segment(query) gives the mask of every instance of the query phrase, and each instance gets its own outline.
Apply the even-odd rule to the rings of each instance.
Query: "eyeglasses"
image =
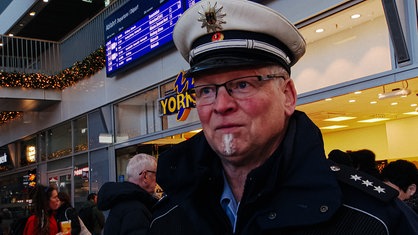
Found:
[[[189,90],[189,94],[195,94],[196,98],[196,103],[201,106],[206,105],[212,104],[215,100],[217,96],[218,91],[220,87],[224,87],[230,96],[237,99],[241,99],[249,97],[257,93],[258,88],[262,86],[262,82],[275,79],[276,78],[283,78],[285,77],[280,75],[274,74],[267,75],[253,75],[236,78],[224,83],[220,84],[209,84],[197,86]]]
[[[141,175],[145,172],[146,173],[151,173],[156,174],[156,171],[147,170],[144,170],[138,174]]]

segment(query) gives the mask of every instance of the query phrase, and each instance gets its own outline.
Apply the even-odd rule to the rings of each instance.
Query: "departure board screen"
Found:
[[[158,7],[147,13],[144,17],[115,35],[106,40],[106,60],[107,76],[111,76],[120,71],[144,61],[153,55],[149,53],[156,51],[172,42],[172,33],[176,22],[184,11],[184,7],[181,0],[169,0]],[[128,10],[128,12],[136,11],[135,6]]]

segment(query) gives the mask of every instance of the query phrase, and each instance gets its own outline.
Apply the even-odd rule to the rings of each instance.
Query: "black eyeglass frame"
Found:
[[[200,93],[196,92],[196,89],[208,87],[215,87],[215,96],[212,98],[215,99],[211,102],[203,104],[204,105],[209,105],[213,103],[217,97],[218,91],[220,87],[224,87],[228,94],[232,97],[237,98],[234,94],[233,96],[232,90],[226,85],[239,80],[249,78],[257,78],[259,82],[260,81],[267,81],[272,80],[277,78],[281,78],[285,79],[285,76],[277,74],[268,74],[266,75],[252,75],[244,76],[232,79],[224,83],[220,84],[208,84],[196,86],[195,87],[188,90],[189,95],[190,94],[194,94],[197,102],[200,97]],[[251,96],[251,95],[252,94],[248,95]]]

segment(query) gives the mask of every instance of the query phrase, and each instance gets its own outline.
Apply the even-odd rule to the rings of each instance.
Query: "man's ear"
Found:
[[[416,184],[412,184],[408,186],[407,193],[411,194],[409,195],[412,196],[416,193],[417,188]]]
[[[288,116],[292,115],[294,111],[296,106],[297,96],[296,87],[295,89],[294,83],[292,79],[288,79],[284,81],[285,83],[283,89],[284,94],[285,96],[285,100],[284,105],[286,113]]]

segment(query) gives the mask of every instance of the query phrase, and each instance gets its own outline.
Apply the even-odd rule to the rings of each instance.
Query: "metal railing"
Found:
[[[60,42],[49,41],[17,37],[12,37],[4,35],[0,35],[0,72],[42,73],[48,75],[54,75],[65,69],[71,67],[76,61],[81,61],[101,46],[104,46],[104,19],[115,10],[129,0],[119,0],[113,2],[90,20],[76,29]]]
[[[0,71],[5,72],[39,73],[50,75],[54,74],[61,70],[60,53],[60,45],[56,42],[39,40],[1,35],[0,36]]]

